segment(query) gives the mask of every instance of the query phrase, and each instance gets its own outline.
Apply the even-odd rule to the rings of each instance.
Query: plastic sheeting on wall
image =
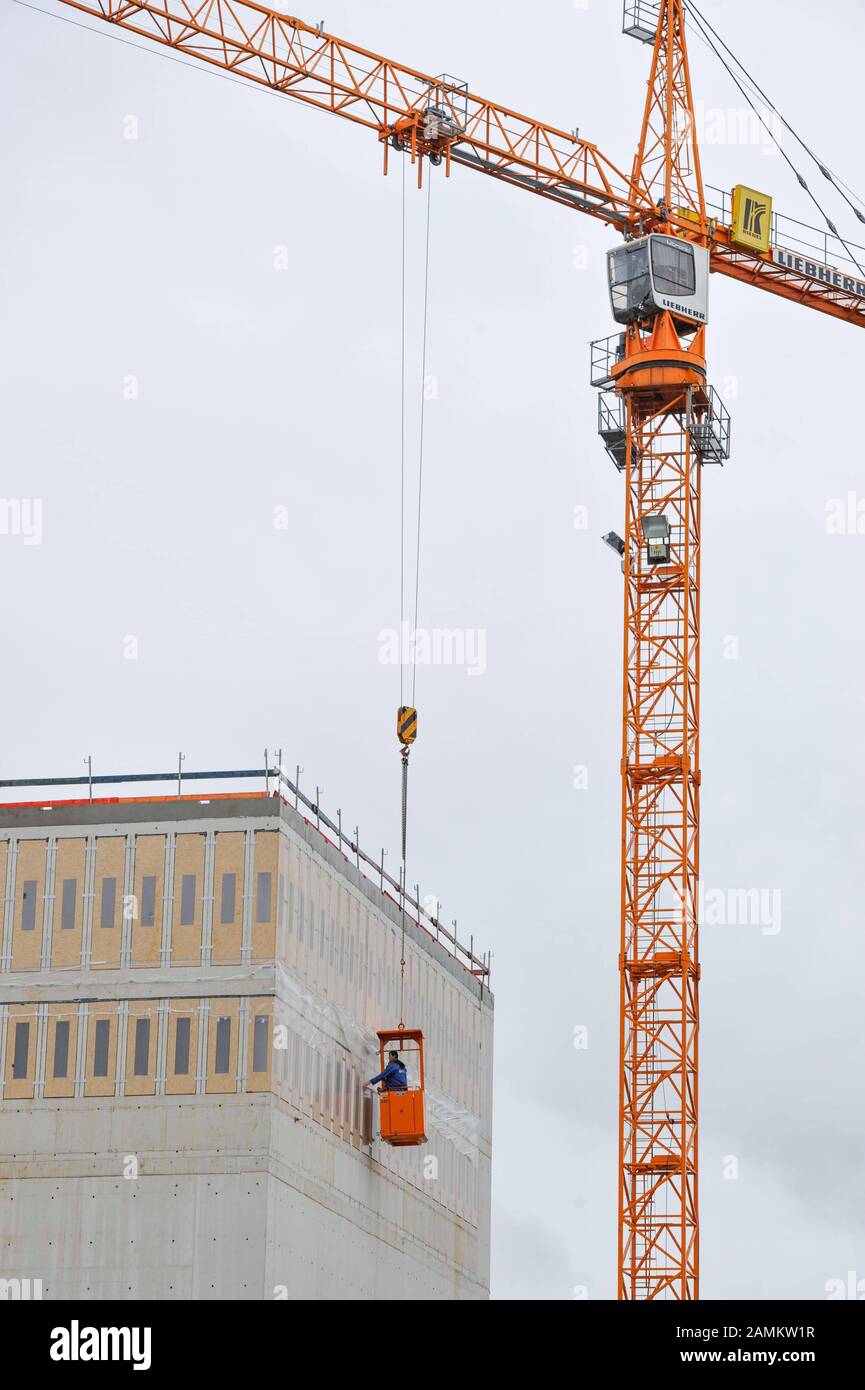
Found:
[[[375,1074],[379,1067],[378,1039],[374,1032],[358,1022],[337,1005],[322,999],[309,989],[290,971],[278,963],[275,1022],[287,1024],[309,1044],[320,1045],[325,1038],[346,1051],[358,1064],[359,1071],[366,1076]],[[481,1119],[436,1086],[427,1084],[426,1091],[428,1121],[442,1137],[450,1141],[458,1152],[473,1163],[477,1162]]]

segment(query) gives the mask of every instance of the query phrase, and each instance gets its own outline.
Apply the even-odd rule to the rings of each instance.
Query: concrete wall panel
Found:
[[[31,840],[19,844],[17,857],[12,948],[12,970],[33,970],[39,968],[42,949],[47,840]]]
[[[50,1098],[73,1098],[75,1093],[78,1046],[79,1010],[75,1004],[51,1004],[47,1011],[47,1040],[45,1054],[44,1085],[44,1096]],[[58,1034],[58,1023],[62,1027]]]
[[[217,962],[240,962],[243,916],[244,872],[244,833],[223,832],[216,835],[215,870],[212,947],[212,961]],[[223,916],[231,918],[223,922]]]
[[[73,968],[79,966],[81,961],[84,907],[85,857],[86,841],[82,838],[66,838],[59,841],[55,860],[54,895],[51,965],[53,969]]]
[[[159,963],[164,907],[165,880],[164,873],[166,840],[164,835],[141,834],[136,837],[134,886],[135,910],[131,935],[132,966],[149,967]],[[152,914],[147,911],[152,903]]]
[[[120,964],[126,851],[126,837],[99,837],[96,841],[93,922],[91,936],[91,967],[95,969],[114,969]]]
[[[171,944],[171,962],[174,967],[183,966],[201,966],[205,843],[204,836],[178,834],[175,844]]]

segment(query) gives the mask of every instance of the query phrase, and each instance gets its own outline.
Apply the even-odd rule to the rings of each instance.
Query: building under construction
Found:
[[[0,810],[0,874],[6,885],[0,980],[0,1074],[3,1080],[2,1276],[49,1299],[480,1299],[489,1296],[492,1010],[487,967],[347,841],[282,780],[279,792],[4,806]],[[406,1024],[424,1033],[426,1142],[404,1147],[381,1141],[378,1094],[364,1085],[380,1069],[376,1032],[399,1020],[402,977]]]

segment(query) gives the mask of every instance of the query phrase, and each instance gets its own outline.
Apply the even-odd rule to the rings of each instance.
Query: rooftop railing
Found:
[[[361,847],[358,826],[352,834],[344,830],[341,808],[333,821],[321,808],[318,787],[314,799],[300,789],[301,767],[296,768],[293,780],[283,768],[281,751],[274,765],[265,749],[264,767],[195,772],[184,770],[182,754],[175,771],[119,774],[94,774],[88,758],[88,771],[82,776],[0,779],[0,792],[27,789],[50,792],[58,788],[87,788],[87,796],[63,802],[41,800],[3,803],[6,807],[39,805],[48,810],[60,805],[116,803],[132,799],[127,797],[94,798],[95,788],[172,784],[175,788],[174,795],[159,799],[208,801],[215,795],[232,795],[203,791],[198,794],[183,790],[191,784],[251,781],[265,784],[260,796],[276,796],[305,815],[303,819],[371,881],[375,883],[416,926],[431,937],[483,985],[488,985],[491,972],[491,952],[475,955],[473,935],[467,945],[458,938],[456,919],[448,926],[441,920],[441,905],[437,899],[423,899],[418,884],[411,893],[401,877],[397,880],[384,868],[385,848],[376,859]]]

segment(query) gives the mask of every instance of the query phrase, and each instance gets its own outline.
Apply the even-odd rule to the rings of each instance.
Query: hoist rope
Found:
[[[400,872],[400,883],[401,889],[400,896],[402,908],[400,978],[400,992],[399,1025],[401,1029],[405,1026],[404,1013],[405,989],[405,967],[406,963],[405,952],[406,930],[405,896],[406,890],[406,869],[404,863]]]
[[[428,346],[432,171],[430,166],[427,185],[420,411],[414,608],[411,641],[411,704],[415,707],[417,676],[417,628],[419,615],[420,571],[423,508],[423,486]],[[400,706],[402,710],[405,690],[403,652],[402,646],[405,627],[406,551],[405,541],[406,519],[406,468],[407,296],[406,157],[404,152],[402,174],[402,197],[401,220],[402,245],[401,284],[401,434],[400,457],[400,634],[399,638]],[[400,1002],[400,1027],[404,1027],[406,910],[405,896],[407,848],[408,778],[410,743],[402,746],[400,907],[401,915]]]
[[[430,165],[427,183],[426,233],[425,256],[422,367],[421,374],[421,398],[418,489],[416,557],[416,571],[414,617],[414,631],[416,636],[419,610],[420,574],[422,522],[424,455],[425,433],[425,409],[427,389],[426,375],[428,343],[430,246],[432,169]],[[417,653],[417,642],[414,641],[412,656],[412,705],[416,705]]]
[[[402,363],[399,384],[401,391],[401,413],[399,417],[399,706],[403,704],[403,682],[406,674],[403,670],[402,649],[403,634],[406,624],[406,161],[403,157],[402,167]]]
[[[406,862],[406,841],[407,819],[407,800],[408,778],[408,755],[407,752],[403,754],[402,761],[403,768],[402,775],[402,862],[404,867]]]
[[[401,847],[400,890],[401,933],[400,986],[400,1027],[404,1027],[404,1002],[406,957],[405,952],[406,924],[406,875],[407,815],[408,779],[408,765],[409,749],[405,746],[401,751],[402,773],[401,818]]]
[[[721,63],[802,187],[825,221],[829,230],[845,249],[850,260],[865,277],[865,272],[847,242],[837,228],[776,136],[737,73],[730,65],[707,31],[718,37],[699,12],[692,0],[688,0],[687,7],[702,38]],[[725,44],[724,48],[769,106],[805,149],[808,149],[753,80],[748,76],[747,71]],[[816,161],[834,186],[838,186],[824,165]],[[842,193],[846,202],[851,201]],[[808,150],[812,158],[817,158]]]
[[[401,217],[402,258],[401,269],[401,435],[400,458],[400,615],[399,638],[400,708],[404,705],[404,675],[403,646],[405,627],[405,492],[406,438],[406,195],[406,158],[404,153],[402,163]],[[402,793],[402,847],[400,879],[401,943],[400,976],[400,1029],[404,1026],[405,938],[406,923],[405,886],[406,876],[407,788],[407,766],[405,753],[403,754]]]

